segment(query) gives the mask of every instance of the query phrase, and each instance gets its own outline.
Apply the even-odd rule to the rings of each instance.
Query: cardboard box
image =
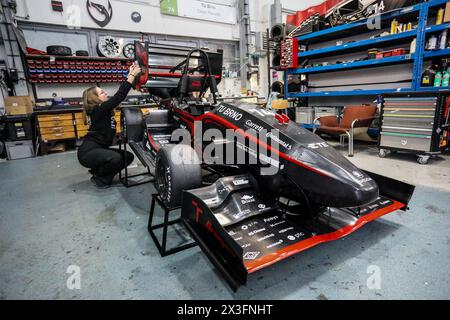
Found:
[[[5,98],[5,109],[6,115],[23,115],[30,114],[33,112],[34,104],[33,99],[29,96],[11,96]]]
[[[450,2],[447,2],[446,5],[445,12],[443,20],[444,23],[449,22],[450,22]]]

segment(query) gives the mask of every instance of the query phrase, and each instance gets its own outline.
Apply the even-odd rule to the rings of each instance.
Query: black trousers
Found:
[[[114,176],[127,166],[128,166],[134,161],[134,155],[127,151],[127,163],[124,162],[125,152],[110,148],[106,148],[92,141],[84,141],[82,145],[78,150],[78,159],[81,165],[87,168],[91,169],[91,173],[97,178],[101,179],[101,181],[107,184],[111,184]]]

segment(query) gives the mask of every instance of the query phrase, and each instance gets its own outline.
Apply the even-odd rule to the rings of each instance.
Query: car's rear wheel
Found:
[[[170,144],[161,148],[158,152],[156,160],[155,185],[161,199],[168,208],[175,208],[181,206],[183,191],[201,187],[202,183],[201,165],[198,157],[193,148],[187,145],[176,145]]]

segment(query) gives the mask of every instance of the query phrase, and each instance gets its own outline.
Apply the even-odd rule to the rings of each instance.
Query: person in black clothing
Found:
[[[114,176],[120,172],[125,166],[124,162],[125,152],[110,148],[116,133],[116,125],[114,109],[126,98],[131,89],[136,77],[141,71],[138,65],[133,64],[130,68],[128,77],[126,81],[122,83],[118,91],[113,97],[109,98],[106,92],[98,87],[92,87],[84,91],[83,96],[83,104],[85,115],[90,117],[91,123],[88,134],[86,135],[82,144],[78,150],[78,159],[81,165],[90,169],[89,171],[92,175],[91,180],[100,188],[107,188],[112,184]],[[127,152],[127,167],[133,162],[135,156],[131,153]]]

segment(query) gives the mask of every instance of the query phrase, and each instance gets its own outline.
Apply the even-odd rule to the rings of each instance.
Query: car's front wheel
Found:
[[[202,172],[200,160],[192,147],[180,144],[178,145],[171,144],[163,146],[159,151],[156,158],[155,185],[161,199],[168,208],[175,208],[181,206],[183,191],[200,187],[202,186]]]

